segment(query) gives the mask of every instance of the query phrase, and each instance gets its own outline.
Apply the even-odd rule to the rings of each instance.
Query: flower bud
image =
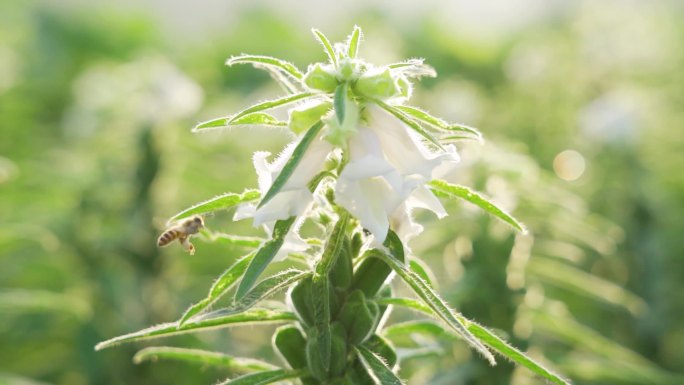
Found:
[[[276,330],[273,340],[273,345],[280,354],[293,369],[300,369],[305,368],[307,364],[305,354],[306,340],[301,331],[296,327],[292,325],[285,325]]]
[[[362,291],[356,290],[349,295],[346,302],[342,307],[339,314],[339,319],[346,328],[350,343],[362,343],[372,333],[377,325],[379,312],[377,305],[374,303],[368,303]]]
[[[342,59],[339,64],[339,68],[338,72],[341,78],[341,79],[345,81],[354,77],[356,70],[356,65],[352,60],[348,59]]]
[[[323,357],[320,353],[319,346],[319,332],[315,329],[309,329],[307,343],[305,349],[305,353],[308,367],[313,377],[321,381],[328,379],[328,371],[326,368],[330,364],[323,361]]]
[[[335,74],[331,66],[318,63],[311,67],[310,67],[303,80],[306,85],[310,88],[327,92],[333,92],[338,84]]]
[[[288,126],[293,133],[298,134],[304,132],[320,120],[323,115],[330,110],[332,106],[332,102],[322,102],[312,105],[305,105],[302,107],[291,110],[290,113]]]
[[[347,363],[347,334],[345,329],[340,322],[331,323],[331,359],[330,363],[329,376],[332,377],[343,375],[346,369]]]
[[[364,95],[383,99],[392,97],[398,95],[400,91],[388,68],[381,72],[373,71],[365,74],[360,77],[355,84],[354,90]]]
[[[330,280],[335,289],[346,291],[351,286],[353,277],[353,269],[352,262],[351,247],[349,239],[345,237],[342,250],[330,272]]]
[[[312,301],[312,278],[307,277],[294,286],[290,293],[290,299],[301,323],[310,328],[314,323],[314,313]]]

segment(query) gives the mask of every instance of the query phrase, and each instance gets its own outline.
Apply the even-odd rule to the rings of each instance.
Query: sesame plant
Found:
[[[184,348],[150,347],[139,351],[134,360],[175,359],[222,365],[237,375],[221,384],[266,384],[285,381],[307,385],[324,384],[402,384],[398,371],[402,361],[392,341],[421,333],[455,336],[492,365],[496,365],[495,353],[516,363],[554,384],[569,383],[483,326],[458,313],[436,293],[428,266],[412,253],[407,242],[424,228],[412,218],[415,208],[431,211],[441,218],[447,215],[439,199],[460,199],[474,204],[522,233],[524,225],[482,195],[467,187],[443,181],[459,160],[455,144],[463,140],[481,140],[481,134],[474,128],[444,121],[419,108],[407,105],[416,79],[436,73],[419,58],[382,66],[371,65],[357,56],[363,32],[356,26],[345,43],[332,44],[320,31],[313,31],[328,57],[328,62],[310,65],[305,73],[284,60],[266,56],[242,55],[229,58],[227,65],[250,64],[269,73],[283,88],[287,95],[251,106],[238,113],[198,124],[194,131],[231,127],[262,125],[290,130],[297,138],[271,161],[267,152],[254,153],[253,161],[258,177],[258,190],[222,194],[180,212],[169,220],[170,225],[217,211],[235,208],[235,220],[251,218],[255,227],[266,228],[268,239],[217,234],[204,229],[202,240],[217,239],[251,249],[215,280],[207,296],[188,308],[179,320],[124,335],[97,344],[98,350],[124,343],[228,327],[279,323],[272,339],[273,349],[283,361],[278,365],[251,358],[238,358],[223,353]],[[392,307],[408,307],[434,322],[410,322],[387,325]],[[263,278],[263,273],[271,262],[287,259],[295,266]],[[413,298],[395,296],[392,282],[395,276],[413,292]],[[284,106],[289,107],[288,121],[281,121],[268,111]],[[287,294],[284,302],[267,300],[282,290]]]

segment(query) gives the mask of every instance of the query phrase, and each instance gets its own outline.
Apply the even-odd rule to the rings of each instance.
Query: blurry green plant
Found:
[[[256,152],[253,161],[259,177],[259,190],[223,194],[182,211],[171,218],[170,224],[237,206],[235,219],[252,217],[255,225],[267,228],[269,239],[249,238],[203,231],[204,238],[255,249],[230,266],[213,284],[206,297],[190,307],[179,320],[124,335],[97,344],[97,350],[123,343],[233,326],[284,323],[273,335],[273,347],[288,367],[279,367],[259,360],[238,358],[215,352],[167,347],[150,347],[139,352],[134,360],[173,359],[220,365],[242,375],[223,384],[264,384],[297,379],[305,384],[402,384],[397,374],[399,357],[393,343],[417,333],[458,336],[494,366],[492,350],[556,384],[568,382],[485,328],[454,311],[435,291],[429,266],[411,254],[406,241],[422,231],[422,226],[413,222],[412,211],[417,208],[427,209],[442,217],[447,214],[437,198],[466,200],[524,233],[523,225],[482,195],[464,186],[452,184],[439,178],[459,159],[452,141],[481,139],[480,132],[468,126],[447,123],[423,110],[405,105],[412,93],[412,80],[424,76],[435,76],[433,69],[417,58],[377,68],[356,57],[362,34],[357,26],[344,44],[333,44],[318,30],[313,31],[329,57],[329,62],[311,65],[305,74],[286,61],[266,56],[242,55],[228,59],[227,65],[250,64],[265,70],[288,92],[283,98],[262,102],[231,116],[208,121],[195,126],[195,131],[226,127],[260,125],[288,128],[300,138],[287,147],[274,162],[267,162],[268,153]],[[438,321],[385,325],[392,306],[411,308]],[[394,296],[390,281],[394,273],[415,293],[418,300]],[[277,259],[287,259],[298,268],[285,269],[259,281],[266,267]],[[296,103],[285,122],[264,111]],[[265,301],[277,292],[288,289],[286,303]],[[229,293],[229,306],[212,311],[211,307]]]

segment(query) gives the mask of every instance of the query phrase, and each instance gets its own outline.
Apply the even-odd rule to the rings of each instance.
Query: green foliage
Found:
[[[222,353],[193,349],[170,347],[148,347],[137,352],[133,358],[134,363],[139,364],[146,361],[170,360],[177,361],[197,363],[203,365],[209,365],[222,367],[227,369],[231,372],[240,374],[261,371],[272,370],[276,368],[275,366],[259,360],[233,357]]]
[[[522,223],[506,212],[498,207],[491,201],[479,194],[466,187],[454,185],[441,180],[435,180],[429,183],[432,189],[438,196],[448,198],[458,197],[472,203],[514,227],[517,230],[523,233],[527,231]]]
[[[292,313],[280,311],[264,309],[253,309],[245,311],[237,311],[233,309],[218,310],[204,314],[191,321],[186,322],[182,325],[178,322],[165,323],[104,341],[96,345],[95,349],[99,350],[124,343],[157,338],[166,337],[199,331],[204,331],[218,328],[265,323],[269,323],[289,321],[295,319]]]
[[[256,190],[247,190],[240,194],[232,193],[226,193],[197,204],[180,212],[169,219],[169,222],[176,221],[196,215],[203,215],[229,209],[241,203],[252,201],[259,199],[260,193]]]
[[[263,271],[279,251],[284,242],[284,239],[295,221],[294,217],[284,220],[279,221],[275,224],[271,240],[263,244],[258,250],[255,255],[251,260],[246,270],[240,277],[240,282],[236,292],[236,299],[239,300],[249,292]]]

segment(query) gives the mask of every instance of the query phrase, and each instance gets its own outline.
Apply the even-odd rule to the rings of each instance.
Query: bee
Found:
[[[195,251],[194,245],[189,240],[190,236],[197,234],[204,226],[204,222],[201,216],[194,216],[180,222],[164,231],[158,239],[157,244],[160,247],[166,246],[178,238],[178,240],[186,251],[193,255]]]

